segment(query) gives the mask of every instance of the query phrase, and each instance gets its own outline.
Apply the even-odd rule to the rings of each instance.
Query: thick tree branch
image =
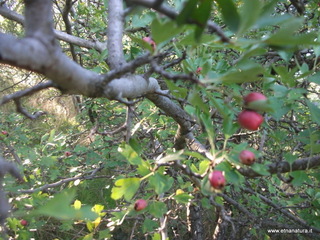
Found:
[[[293,171],[304,170],[306,170],[319,167],[320,165],[320,155],[316,155],[316,156],[305,158],[298,159],[291,164],[293,165],[290,165],[290,163],[286,161],[282,161],[277,163],[274,163],[267,165],[268,172],[271,174],[281,173],[285,173]],[[256,177],[263,176],[258,173],[254,172],[252,169],[246,168],[247,169],[242,168],[238,169],[241,174],[247,177],[253,178]]]
[[[54,33],[57,39],[76,45],[82,47],[90,49],[95,49],[100,52],[104,51],[107,47],[107,44],[105,43],[100,42],[96,41],[90,41],[74,36],[67,34],[67,33],[56,30],[54,30]],[[3,4],[4,5],[0,5],[0,15],[7,19],[12,20],[19,23],[23,25],[25,25],[25,17],[13,11],[8,8]]]
[[[48,47],[54,45],[55,39],[53,29],[52,0],[25,0],[25,30],[27,39],[29,37],[34,38],[39,40]]]
[[[109,0],[108,13],[108,28],[107,33],[108,39],[107,44],[108,42],[108,52],[109,54],[108,59],[108,63],[111,69],[121,68],[121,66],[125,64],[125,60],[123,52],[123,46],[122,41],[124,25],[124,20],[123,1],[115,0]]]

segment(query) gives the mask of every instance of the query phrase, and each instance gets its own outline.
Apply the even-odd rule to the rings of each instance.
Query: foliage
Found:
[[[81,98],[75,118],[56,123],[64,114],[46,115],[35,121],[28,121],[12,109],[1,109],[0,129],[8,132],[9,136],[0,136],[0,146],[5,158],[13,159],[16,154],[22,161],[20,167],[25,177],[25,183],[17,184],[9,176],[5,178],[5,190],[11,193],[12,215],[7,221],[8,234],[17,239],[162,239],[161,234],[164,227],[170,239],[194,239],[191,230],[199,229],[194,222],[200,222],[203,232],[203,239],[212,239],[218,221],[227,221],[228,236],[224,239],[289,239],[307,239],[311,234],[271,234],[267,229],[320,229],[320,169],[303,168],[298,171],[276,172],[270,173],[268,166],[287,162],[292,167],[297,159],[316,157],[320,153],[319,48],[317,21],[320,7],[314,2],[305,3],[305,11],[301,15],[291,1],[218,0],[214,1],[174,0],[168,3],[180,13],[175,20],[160,16],[150,9],[137,7],[126,16],[126,34],[124,38],[125,59],[130,60],[143,54],[147,47],[141,40],[144,35],[151,35],[158,46],[153,54],[169,51],[163,62],[169,63],[182,57],[182,62],[167,69],[171,74],[186,73],[197,77],[202,85],[180,79],[174,81],[156,74],[163,88],[169,89],[173,98],[193,119],[194,136],[207,147],[218,164],[214,166],[212,159],[187,149],[176,150],[173,145],[177,126],[175,121],[149,101],[144,99],[136,103],[133,108],[134,116],[131,125],[131,138],[127,140],[128,130],[118,131],[126,120],[127,105],[104,99]],[[80,1],[74,4],[74,13],[69,16],[74,26],[73,35],[102,42],[106,25],[106,1]],[[264,113],[264,122],[258,131],[242,130],[236,120],[243,107],[243,97],[250,92],[261,92],[268,97],[268,107]],[[75,47],[82,66],[98,72],[105,72],[109,70],[105,60],[107,53]],[[207,175],[213,168],[224,172],[228,183],[223,191],[215,191],[209,184]],[[223,27],[224,33],[230,38],[230,42],[224,42],[215,34],[207,31],[206,23],[209,19]],[[252,150],[259,159],[250,167],[245,166],[239,162],[238,155],[244,149]],[[64,1],[55,1],[57,28],[65,28],[59,17]],[[140,212],[134,211],[134,202],[138,199],[148,200],[148,206]],[[4,76],[5,70],[0,71],[0,80],[7,86],[13,85]],[[15,90],[26,87],[27,82],[11,87]],[[251,177],[248,173],[251,168],[259,177]],[[35,104],[27,106],[32,110],[42,108]],[[22,226],[19,219],[27,219],[28,225]],[[0,28],[11,29],[6,21]],[[136,71],[143,74],[146,70],[141,67]],[[189,210],[198,207],[198,215]],[[9,94],[8,89],[4,88],[1,94]]]

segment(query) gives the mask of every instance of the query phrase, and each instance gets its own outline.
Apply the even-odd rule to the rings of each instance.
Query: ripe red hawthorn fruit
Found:
[[[138,199],[135,203],[134,205],[134,209],[137,211],[140,211],[147,207],[148,204],[146,200],[142,199]]]
[[[254,111],[248,110],[243,110],[238,116],[238,122],[240,125],[240,126],[249,130],[257,130],[264,120],[263,116],[262,116],[258,113]]]
[[[23,219],[20,221],[20,224],[23,226],[27,226],[28,224],[27,220]]]
[[[247,104],[248,104],[255,101],[262,101],[267,100],[267,97],[261,93],[257,92],[252,92],[248,94],[242,99],[244,99],[244,103]]]
[[[0,132],[2,133],[0,134],[4,134],[2,135],[8,136],[8,132],[4,130]]]
[[[156,44],[152,38],[150,37],[143,37],[142,40],[145,41],[145,42],[150,44],[153,50],[157,49],[156,48]]]
[[[222,171],[214,170],[216,171],[212,171],[209,175],[209,180],[212,187],[216,189],[220,190],[225,186],[226,182],[225,178]]]
[[[196,71],[196,74],[200,74],[202,71],[202,67],[198,67]]]
[[[248,150],[244,150],[240,152],[239,157],[239,158],[241,162],[242,163],[249,166],[253,164],[255,161],[255,154],[252,152]]]
[[[67,151],[64,153],[66,157],[68,157],[72,155],[73,154],[69,151]]]

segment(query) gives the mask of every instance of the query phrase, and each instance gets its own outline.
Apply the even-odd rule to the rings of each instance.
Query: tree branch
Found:
[[[107,44],[105,43],[100,42],[96,41],[90,41],[74,36],[68,34],[54,29],[54,33],[57,39],[76,45],[82,47],[90,49],[95,49],[100,52],[104,51],[107,47]],[[25,25],[25,17],[7,8],[5,4],[1,4],[3,5],[0,5],[0,15],[7,19],[12,20],[19,23],[23,25]]]
[[[285,173],[293,171],[304,170],[315,168],[320,166],[320,155],[316,155],[311,157],[298,159],[293,162],[291,166],[290,163],[286,161],[282,161],[277,163],[274,163],[267,165],[268,172],[271,174],[281,173]],[[262,176],[262,175],[253,171],[252,169],[248,168],[241,168],[237,170],[244,176],[252,178]]]
[[[123,1],[115,0],[109,0],[108,13],[108,27],[107,31],[108,41],[107,40],[108,48],[108,52],[109,54],[108,59],[108,63],[111,69],[122,68],[120,67],[126,63],[123,52],[123,45],[122,43],[124,20]]]

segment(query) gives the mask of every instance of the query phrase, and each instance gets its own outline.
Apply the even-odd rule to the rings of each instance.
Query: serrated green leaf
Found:
[[[153,220],[146,218],[143,223],[142,227],[143,233],[152,232],[158,227],[159,227],[159,223],[155,220]]]
[[[320,108],[313,103],[309,101],[307,101],[307,104],[311,113],[311,117],[312,121],[318,124],[320,124]]]
[[[205,0],[201,1],[198,7],[193,13],[192,18],[193,16],[193,20],[197,22],[198,24],[195,30],[195,39],[198,40],[199,40],[206,26],[206,24],[210,16],[212,3],[212,0]]]
[[[182,10],[176,18],[177,23],[180,25],[184,24],[188,22],[193,14],[193,13],[197,6],[198,0],[190,0],[186,2],[183,9]]]
[[[130,164],[135,165],[139,165],[143,163],[143,162],[142,158],[138,155],[130,145],[123,143],[118,149],[119,153],[120,153],[128,160]]]
[[[149,182],[152,187],[153,187],[155,191],[158,195],[168,191],[171,188],[174,181],[174,180],[172,177],[158,173],[157,171],[154,175],[149,178]]]
[[[178,203],[187,204],[190,200],[194,198],[193,196],[188,193],[183,193],[176,195],[173,197],[177,202]]]
[[[91,211],[91,207],[89,206],[83,207],[80,209],[75,209],[71,204],[71,203],[74,198],[77,192],[73,189],[69,189],[55,195],[52,199],[48,200],[45,205],[42,206],[33,212],[33,214],[38,214],[52,217],[63,220],[78,219],[87,219],[94,220],[98,215]]]
[[[161,22],[159,19],[155,18],[151,25],[151,29],[152,37],[157,44],[164,42],[171,39],[172,38],[176,35],[183,31],[183,27],[178,27],[178,26],[175,21],[171,21]]]
[[[166,163],[171,161],[175,161],[184,159],[184,156],[182,155],[184,151],[182,150],[179,151],[175,153],[168,154],[168,155],[158,160],[157,161],[158,164],[161,164]]]
[[[257,173],[261,175],[264,175],[267,176],[271,174],[268,172],[268,168],[264,165],[262,164],[256,163],[252,165],[251,168],[253,170]]]
[[[159,218],[163,216],[167,211],[167,207],[165,203],[157,201],[155,201],[150,204],[148,210],[149,208],[149,213],[153,215],[154,217]]]
[[[311,181],[309,177],[306,173],[305,171],[293,171],[295,172],[291,172],[290,175],[291,177],[292,175],[293,179],[291,183],[295,186],[300,186],[306,183],[307,181],[307,183],[311,183]]]
[[[204,103],[200,95],[199,91],[193,90],[189,93],[188,97],[188,101],[194,106],[202,110],[200,111],[207,114],[209,114],[209,109],[207,105],[207,104]]]
[[[245,0],[243,5],[240,10],[240,17],[241,19],[238,33],[236,34],[240,35],[242,34],[252,26],[253,26],[260,15],[261,11],[262,5],[261,1],[257,0]],[[253,10],[254,8],[254,12]]]
[[[242,68],[234,68],[222,76],[217,79],[216,80],[216,81],[221,82],[225,84],[239,83],[252,82],[259,80],[260,80],[262,73],[263,75],[264,70],[260,65],[256,65],[255,64],[251,65],[247,65],[246,67]]]
[[[112,199],[117,200],[123,197],[126,201],[130,201],[138,189],[140,185],[140,179],[138,178],[123,178],[125,179],[120,179],[115,182],[115,186],[112,189],[111,198],[114,198]]]
[[[234,32],[237,32],[239,28],[240,22],[240,17],[236,7],[233,2],[232,0],[215,0],[218,4],[221,10],[221,11],[224,21],[230,30]]]
[[[309,80],[310,81],[318,84],[319,86],[320,84],[320,72],[317,72],[317,73],[313,75],[308,78]],[[319,48],[320,50],[320,47]]]

